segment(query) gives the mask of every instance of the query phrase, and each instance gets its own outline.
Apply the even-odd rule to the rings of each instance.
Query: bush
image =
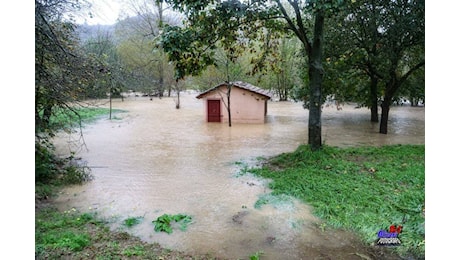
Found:
[[[73,156],[62,159],[54,155],[54,146],[46,140],[37,140],[35,143],[35,173],[36,195],[39,198],[44,198],[53,195],[55,189],[60,186],[68,184],[80,184],[92,179],[90,169],[84,165],[78,164]]]
[[[52,146],[48,143],[43,142],[39,141],[36,141],[35,146],[35,179],[36,183],[49,183],[57,173],[58,169],[57,165],[58,161],[55,157],[52,152],[54,150]]]

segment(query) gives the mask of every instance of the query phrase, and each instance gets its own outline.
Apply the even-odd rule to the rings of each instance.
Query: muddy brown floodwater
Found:
[[[122,229],[139,237],[147,242],[157,242],[165,247],[193,254],[211,253],[220,257],[234,259],[245,259],[257,252],[263,252],[264,259],[359,259],[371,256],[355,244],[356,238],[351,234],[339,231],[321,232],[318,227],[320,221],[312,215],[309,206],[294,200],[273,206],[266,205],[259,209],[253,207],[258,197],[269,192],[266,181],[249,176],[237,176],[238,166],[235,162],[249,163],[259,157],[266,157],[295,150],[299,145],[307,142],[308,132],[308,111],[303,109],[301,103],[283,102],[268,102],[267,124],[244,125],[235,123],[231,128],[225,123],[204,123],[202,100],[195,99],[196,93],[188,93],[181,96],[181,109],[176,109],[173,98],[154,99],[135,97],[114,101],[112,107],[129,111],[115,115],[115,120],[102,119],[85,127],[83,131],[86,148],[80,149],[77,155],[83,159],[92,170],[94,180],[86,184],[65,189],[56,202],[62,211],[74,208],[83,212],[94,212],[110,221],[112,229]],[[392,107],[390,112],[389,133],[385,135],[378,134],[378,124],[369,123],[370,113],[368,109],[356,109],[351,105],[346,105],[339,111],[335,106],[323,107],[323,140],[329,146],[344,146],[399,144],[424,144],[424,107]],[[194,219],[185,232],[178,230],[169,235],[163,232],[155,232],[152,221],[164,213],[171,214],[186,213]],[[56,140],[57,151],[63,155],[77,149],[78,134],[73,135],[61,134]],[[122,225],[124,218],[144,216],[142,223],[129,229]]]

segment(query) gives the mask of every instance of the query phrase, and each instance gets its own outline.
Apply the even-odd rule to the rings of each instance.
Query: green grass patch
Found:
[[[93,215],[85,213],[83,214],[78,214],[74,211],[67,211],[63,213],[53,210],[44,210],[36,216],[35,225],[36,233],[35,231],[36,251],[57,250],[64,252],[73,252],[80,251],[90,244],[90,236],[82,230],[87,225],[100,225],[103,223],[96,220]]]
[[[133,226],[138,224],[142,221],[143,217],[139,216],[140,217],[130,217],[126,219],[123,221],[123,225],[127,227],[133,227]]]
[[[257,252],[249,256],[249,259],[252,260],[260,260],[261,256],[263,255],[263,251],[257,251]]]
[[[110,108],[90,107],[76,107],[78,108],[73,108],[73,112],[68,109],[64,110],[58,110],[54,111],[53,115],[50,119],[50,124],[52,129],[66,129],[78,127],[80,123],[86,124],[91,123],[95,121],[104,117],[109,118]],[[112,117],[115,118],[115,115],[119,113],[126,112],[125,110],[117,109],[112,109]]]
[[[135,256],[144,256],[146,253],[144,247],[139,245],[137,245],[128,248],[124,250],[123,251],[123,255],[130,257]]]
[[[190,255],[182,252],[161,247],[158,243],[146,243],[139,238],[131,235],[126,232],[112,231],[108,226],[109,222],[105,220],[100,220],[96,214],[82,213],[74,209],[62,212],[49,206],[44,205],[40,205],[36,208],[35,221],[35,259],[147,259],[219,259],[210,255]]]
[[[165,232],[169,234],[173,233],[173,224],[176,223],[178,224],[181,231],[185,231],[187,227],[192,221],[192,217],[184,214],[178,214],[174,215],[168,214],[163,214],[155,220],[151,222],[155,225],[155,228],[154,228],[156,232]]]
[[[255,175],[271,179],[269,186],[273,191],[271,195],[289,195],[304,201],[313,206],[316,215],[326,221],[329,227],[346,229],[358,233],[367,243],[376,242],[378,230],[388,230],[389,226],[394,224],[403,226],[403,232],[398,236],[402,244],[396,248],[401,255],[408,254],[423,256],[425,251],[425,221],[424,214],[425,196],[424,157],[425,147],[421,145],[396,145],[394,146],[346,148],[340,148],[324,146],[320,151],[312,152],[309,146],[299,146],[297,150],[291,153],[285,153],[270,159],[263,167],[249,170]],[[271,202],[266,198],[262,198],[260,205]]]

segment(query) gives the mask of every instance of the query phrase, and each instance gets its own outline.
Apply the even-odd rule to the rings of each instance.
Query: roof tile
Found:
[[[253,92],[264,96],[271,100],[272,96],[269,90],[263,89],[255,86],[249,83],[240,81],[236,81],[234,82],[230,82],[233,86]],[[205,96],[212,91],[217,89],[222,86],[229,84],[230,83],[222,83],[201,93],[197,96],[195,97],[199,99]]]

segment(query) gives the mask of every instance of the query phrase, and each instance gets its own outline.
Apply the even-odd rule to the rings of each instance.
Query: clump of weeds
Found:
[[[140,223],[143,219],[142,215],[137,217],[130,217],[126,219],[123,221],[123,225],[129,228],[130,228]]]
[[[188,225],[192,222],[192,217],[188,215],[182,214],[170,215],[172,214],[164,214],[155,220],[151,222],[155,225],[155,231],[158,232],[165,232],[169,234],[173,233],[173,223],[175,223],[179,224],[179,228],[182,232],[186,230]]]

